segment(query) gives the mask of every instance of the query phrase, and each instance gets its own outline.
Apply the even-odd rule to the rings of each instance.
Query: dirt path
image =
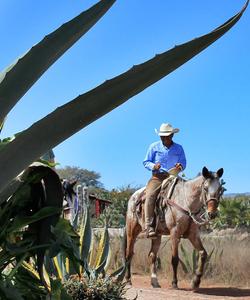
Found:
[[[204,283],[201,289],[197,292],[191,291],[187,284],[188,283],[179,282],[180,290],[172,290],[164,278],[159,280],[162,288],[158,289],[154,289],[150,287],[149,281],[149,277],[143,276],[133,275],[133,287],[129,288],[129,289],[126,295],[128,299],[134,299],[138,295],[138,300],[165,300],[169,299],[174,300],[194,300],[219,299],[250,300],[250,289],[236,288],[221,286],[208,286],[204,287]]]

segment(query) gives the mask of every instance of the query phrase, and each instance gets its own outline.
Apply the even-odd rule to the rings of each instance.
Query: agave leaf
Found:
[[[33,177],[40,173],[44,174],[43,178],[43,184],[41,188],[41,183],[39,183],[39,188],[37,191],[37,185],[35,185],[35,189],[33,195],[35,203],[42,199],[42,204],[37,209],[50,206],[54,208],[54,214],[49,216],[29,225],[29,231],[36,233],[36,244],[41,245],[50,244],[53,237],[51,230],[52,227],[55,227],[60,217],[60,213],[62,208],[63,196],[62,188],[60,179],[54,170],[44,166],[33,166],[27,171],[29,176]],[[46,286],[46,282],[43,276],[43,269],[44,257],[46,248],[36,249],[38,271],[39,275],[45,286]],[[42,190],[45,194],[41,195],[40,194]]]
[[[49,257],[53,257],[57,255],[58,264],[63,278],[67,277],[71,274],[71,270],[74,269],[74,273],[79,273],[80,256],[79,255],[79,237],[70,224],[68,220],[60,219],[55,228],[52,228],[51,230],[55,237],[55,240],[51,246],[49,250]],[[71,265],[69,269],[67,265]],[[67,262],[70,261],[70,264]]]
[[[0,281],[0,295],[1,299],[10,300],[24,300],[24,299],[18,289],[16,289],[10,281],[6,287],[6,281],[2,281],[1,283]]]
[[[184,262],[180,259],[179,258],[179,262],[182,268],[184,273],[186,274],[190,273],[189,272]]]
[[[100,263],[96,269],[94,269],[95,276],[97,277],[99,273],[100,275],[100,272],[103,276],[104,278],[105,276],[105,268],[107,260],[107,257],[105,257],[101,263]]]
[[[32,274],[32,276],[33,276],[38,279],[40,279],[38,272],[36,270],[33,265],[25,261],[23,261],[22,265],[28,272]]]
[[[108,254],[104,268],[104,271],[107,272],[110,266],[113,255],[112,250],[111,252],[111,248],[109,245]]]
[[[95,244],[95,240],[93,237],[91,240],[90,250],[89,252],[88,263],[91,268],[94,268],[95,264],[95,250],[94,246]]]
[[[0,115],[0,120],[3,120],[4,118],[18,101],[52,64],[59,58],[82,36],[100,19],[113,4],[116,0],[102,0],[93,6],[68,22],[64,24],[56,30],[48,35],[40,42],[34,46],[23,56],[2,72],[0,79],[0,100],[1,104]]]
[[[53,215],[58,214],[61,212],[61,208],[49,207],[45,207],[43,208],[33,215],[29,217],[22,216],[18,215],[14,220],[12,225],[8,228],[8,233],[10,233],[18,230],[23,228],[25,226],[33,223]]]
[[[31,264],[26,263],[28,267],[23,266],[23,265],[18,268],[14,281],[19,290],[24,298],[25,299],[34,300],[41,299],[45,299],[47,293],[43,286],[41,286],[39,275]]]
[[[72,300],[72,297],[68,295],[60,280],[57,279],[53,280],[52,278],[50,282],[51,286],[51,292],[50,299],[53,300]]]
[[[184,261],[185,262],[181,261],[184,263],[186,269],[190,271],[188,272],[192,271],[192,270],[189,260],[189,255],[187,251],[185,249],[181,243],[180,247],[180,251],[181,250]]]
[[[90,221],[90,216],[89,212],[87,208],[85,208],[84,217],[82,220],[80,227],[80,257],[82,260],[87,262],[89,254],[91,243],[92,235],[92,231]]]
[[[198,256],[196,251],[194,248],[192,255],[192,272],[194,275],[197,267],[197,262]]]
[[[214,247],[209,254],[207,258],[206,263],[210,263],[209,262],[211,259],[213,252],[214,254],[215,247]],[[222,250],[223,250],[223,249],[222,248]]]
[[[15,274],[18,269],[22,264],[23,262],[27,257],[28,256],[27,253],[25,254],[21,257],[17,257],[16,260],[15,266],[14,267],[8,275],[8,279],[12,279],[12,278]]]
[[[58,277],[61,281],[63,278],[63,273],[62,275],[63,271],[61,267],[60,268],[59,262],[57,256],[53,258],[54,264],[57,271]]]
[[[66,255],[64,253],[60,252],[56,257],[54,257],[56,263],[57,260],[58,264],[56,264],[56,268],[58,273],[58,277],[59,279],[64,280],[68,278],[69,276],[69,274],[66,269]]]
[[[105,227],[102,234],[100,241],[98,245],[98,250],[97,250],[95,266],[97,270],[99,267],[99,266],[103,265],[104,268],[108,257],[109,251],[109,237],[108,228],[106,225]],[[103,264],[105,260],[105,262],[104,266]]]
[[[127,265],[128,264],[125,264],[122,266],[112,273],[111,273],[110,277],[116,277],[117,281],[119,282],[123,281],[124,278],[126,273]]]
[[[2,130],[5,122],[6,118],[1,119],[3,120],[0,119],[0,134]]]
[[[21,133],[10,143],[1,150],[0,163],[1,172],[6,175],[0,177],[0,191],[19,173],[49,149],[53,148],[81,129],[112,110],[143,90],[156,82],[176,69],[206,48],[228,31],[240,18],[248,4],[248,0],[241,11],[222,25],[217,28],[210,33],[173,48],[172,49],[154,57],[154,58],[134,67],[128,71],[112,79],[105,82],[96,88],[78,97],[72,101],[60,107]]]

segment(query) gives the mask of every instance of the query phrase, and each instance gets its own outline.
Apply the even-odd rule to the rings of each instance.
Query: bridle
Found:
[[[208,181],[212,179],[207,179],[203,182],[202,186],[201,199],[201,203],[203,204],[200,210],[201,210],[205,211],[198,217],[201,219],[201,222],[199,222],[195,219],[192,220],[196,223],[200,223],[198,224],[201,225],[209,224],[210,220],[211,220],[210,213],[208,210],[209,203],[214,202],[217,208],[219,206],[220,200],[225,190],[226,189],[222,186],[226,183],[222,180],[221,181],[220,180],[218,189],[213,194],[217,195],[213,197],[207,197],[208,193],[208,188],[209,186]]]
[[[211,197],[207,198],[206,196],[208,192],[208,181],[212,179],[206,179],[202,184],[202,191],[201,195],[202,201],[207,207],[207,205],[210,201],[214,201],[217,205],[218,207],[220,200],[220,199],[223,194],[225,190],[226,189],[222,186],[226,183],[222,180],[219,182],[219,186],[216,192],[217,196],[218,197]]]
[[[217,196],[218,197],[211,197],[207,198],[208,191],[208,187],[209,185],[207,181],[211,179],[207,179],[202,183],[201,200],[202,206],[197,210],[199,211],[192,212],[189,207],[187,200],[186,192],[184,184],[184,180],[183,182],[183,186],[184,198],[187,209],[185,209],[173,201],[168,198],[166,201],[168,205],[174,207],[181,212],[189,216],[193,221],[195,223],[198,225],[205,225],[209,224],[211,219],[209,215],[209,213],[207,209],[209,202],[213,201],[217,204],[215,205],[218,206],[221,198],[225,189],[223,186],[226,183],[222,180],[220,181],[219,186],[216,192]]]

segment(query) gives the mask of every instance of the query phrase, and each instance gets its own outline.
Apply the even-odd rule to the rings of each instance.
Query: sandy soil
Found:
[[[128,290],[126,295],[127,299],[134,299],[138,295],[138,300],[165,300],[169,299],[178,300],[189,300],[224,299],[245,300],[250,299],[250,289],[240,288],[221,286],[213,286],[202,284],[200,289],[196,292],[192,292],[187,282],[179,282],[179,289],[177,290],[172,289],[166,279],[159,278],[159,282],[162,288],[155,289],[150,286],[150,277],[146,276],[133,275],[133,287],[128,286]]]

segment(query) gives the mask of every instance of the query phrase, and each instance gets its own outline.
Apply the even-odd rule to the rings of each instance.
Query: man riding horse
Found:
[[[181,239],[188,239],[199,254],[197,266],[192,281],[192,289],[196,290],[200,287],[201,278],[203,274],[207,257],[207,253],[202,243],[200,232],[201,225],[206,225],[217,216],[220,198],[225,190],[223,186],[226,183],[221,179],[224,171],[222,167],[215,172],[210,171],[204,166],[201,172],[196,178],[186,180],[176,175],[187,166],[184,152],[182,146],[177,144],[172,141],[173,135],[179,131],[179,129],[175,129],[169,124],[162,124],[158,133],[162,141],[154,143],[150,146],[144,161],[144,166],[152,172],[152,176],[149,181],[147,186],[136,191],[129,199],[126,217],[126,242],[125,257],[127,266],[126,275],[127,282],[131,284],[131,263],[134,252],[134,245],[139,234],[147,228],[148,237],[152,238],[151,243],[151,248],[148,255],[150,263],[151,275],[151,285],[154,287],[160,287],[157,277],[157,254],[160,248],[162,235],[169,235],[171,243],[171,262],[173,271],[172,284],[172,288],[178,288],[177,270],[179,262],[179,257],[178,250]],[[156,209],[158,215],[154,215]]]
[[[175,173],[177,174],[186,167],[186,159],[184,151],[181,145],[176,143],[172,140],[175,133],[179,132],[179,128],[173,128],[172,125],[163,123],[160,127],[160,131],[156,131],[161,140],[157,142],[152,143],[149,147],[144,160],[143,163],[145,167],[152,172],[152,176],[148,182],[146,189],[145,212],[145,223],[147,231],[147,237],[152,238],[156,237],[155,227],[154,229],[155,218],[154,213],[156,200],[161,188],[161,185],[164,180],[169,177],[169,170],[174,168]]]

